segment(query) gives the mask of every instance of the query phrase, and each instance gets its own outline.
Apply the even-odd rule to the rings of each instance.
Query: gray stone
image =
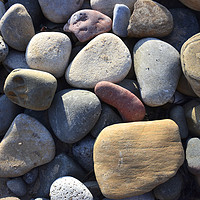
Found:
[[[3,39],[0,35],[0,62],[4,61],[6,57],[7,56],[9,51],[8,46],[3,40]]]
[[[160,106],[165,104],[171,99],[175,92],[181,72],[180,62],[179,55],[178,51],[173,47],[167,43],[155,38],[145,38],[138,41],[134,47],[134,53],[133,51],[134,61],[134,66],[136,75],[139,85],[143,102],[147,105],[152,106],[150,107]]]
[[[1,18],[5,13],[6,11],[4,3],[1,1],[0,2],[0,20]]]
[[[5,200],[20,200],[18,198],[16,199],[7,199],[6,197],[9,197],[16,196],[8,189],[7,184],[6,184],[9,179],[7,178],[0,178],[0,198],[6,198]]]
[[[10,190],[17,196],[22,197],[27,193],[27,190],[26,185],[21,177],[17,177],[19,178],[15,178],[7,181],[7,185]]]
[[[97,96],[93,93],[89,91],[83,90],[70,89],[66,89],[59,92],[55,95],[53,102],[48,112],[50,124],[53,130],[55,135],[62,141],[68,143],[74,143],[80,140],[89,133],[97,121],[100,115],[101,111],[101,104]]]
[[[38,168],[35,168],[25,174],[23,176],[23,180],[28,184],[33,184],[36,180],[38,176]]]
[[[26,48],[28,44],[31,39],[35,34],[34,28],[33,25],[32,20],[26,9],[23,5],[19,4],[15,4],[9,8],[6,12],[1,19],[0,26],[0,30],[3,37],[6,43],[11,47],[19,51],[25,51]]]

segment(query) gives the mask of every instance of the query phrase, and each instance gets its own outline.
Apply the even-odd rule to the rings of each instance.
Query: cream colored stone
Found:
[[[194,10],[199,11],[200,11],[200,1],[198,0],[178,0],[180,1],[186,6]]]

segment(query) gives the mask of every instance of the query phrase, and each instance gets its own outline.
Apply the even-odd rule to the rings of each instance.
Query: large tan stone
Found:
[[[178,0],[181,2],[186,6],[194,10],[199,11],[200,11],[200,1],[198,0]]]
[[[104,196],[108,198],[119,199],[143,194],[151,190],[160,184],[163,183],[175,175],[180,166],[183,164],[184,158],[184,151],[181,142],[178,126],[171,120],[167,119],[165,120],[161,120],[146,122],[135,122],[117,124],[109,126],[102,130],[95,143],[94,148],[94,168],[97,181]]]

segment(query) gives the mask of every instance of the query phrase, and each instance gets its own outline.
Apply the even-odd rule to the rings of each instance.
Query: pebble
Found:
[[[26,183],[30,185],[31,184],[33,184],[36,180],[38,176],[38,168],[33,168],[32,170],[23,175],[23,179]]]
[[[55,152],[55,145],[50,133],[46,128],[35,119],[24,114],[17,115],[0,144],[0,163],[1,161],[0,170],[0,177],[15,177],[23,175],[29,171],[33,168],[44,164],[50,162],[54,158]]]
[[[71,89],[67,89],[59,92],[55,95],[53,102],[48,112],[50,124],[53,130],[55,135],[62,141],[66,143],[74,143],[80,140],[88,134],[93,127],[97,121],[100,115],[101,111],[101,104],[99,100],[95,94],[91,92],[86,90]]]
[[[82,200],[93,200],[93,196],[92,195],[85,185],[75,178],[74,177],[66,176],[64,177],[62,177],[53,182],[50,189],[50,194],[51,200],[56,200],[60,199],[65,200],[71,199],[76,200],[84,199]]]
[[[131,37],[139,37],[137,38],[146,37],[163,37],[170,34],[172,32],[173,28],[173,18],[169,10],[160,4],[154,1],[144,0],[137,0],[135,4],[134,5],[134,10],[130,18],[128,28],[128,36]]]
[[[0,19],[1,19],[3,15],[4,15],[6,11],[4,3],[1,1],[0,2]]]
[[[15,69],[10,73],[6,79],[4,86],[4,91],[7,97],[14,103],[22,107],[34,110],[45,110],[49,108],[53,99],[57,86],[57,82],[56,78],[49,73],[36,70],[28,69]]]
[[[15,178],[7,181],[7,185],[10,190],[17,196],[19,197],[23,197],[27,192],[27,188],[26,185],[21,177],[17,177],[19,178]]]
[[[131,67],[132,62],[130,53],[126,45],[122,42],[120,38],[115,35],[111,33],[104,33],[97,36],[92,40],[81,50],[68,67],[66,72],[65,77],[67,81],[71,86],[79,88],[94,88],[97,83],[104,80],[116,83],[121,81],[125,78],[129,71]],[[84,69],[87,64],[87,70]]]
[[[143,104],[134,94],[122,87],[110,82],[106,81],[102,81],[98,83],[97,83],[94,90],[97,96],[104,102],[116,108],[119,112],[123,120],[124,121],[128,122],[135,121],[139,121],[143,120],[144,117],[146,112],[145,113],[145,108]]]
[[[197,0],[178,0],[181,2],[186,6],[196,11],[200,11],[200,2]]]
[[[179,52],[173,47],[167,43],[158,39],[154,38],[145,38],[138,41],[134,47],[134,51],[133,55],[134,59],[134,67],[136,75],[139,85],[141,93],[142,101],[147,105],[153,107],[157,106],[161,106],[167,103],[171,99],[174,94],[181,74],[180,60]]]
[[[122,4],[115,4],[114,10],[113,13],[113,20],[112,29],[113,33],[114,33],[119,36],[122,37],[127,37],[128,33],[127,28],[129,23],[130,13],[131,15],[130,10],[126,5]]]
[[[102,130],[102,131],[96,140],[94,147],[94,169],[96,178],[102,192],[106,198],[117,199],[140,195],[152,190],[157,186],[174,176],[179,168],[183,164],[184,158],[184,151],[182,145],[178,126],[172,120],[166,119],[164,120],[159,120],[142,122],[122,123],[109,126]]]
[[[112,26],[112,20],[107,16],[97,11],[88,9],[83,9],[85,10],[80,10],[76,12],[72,15],[68,21],[68,23],[64,26],[63,30],[66,32],[73,32],[80,42],[84,42],[89,40],[102,33],[104,33],[110,31]]]
[[[7,197],[3,198],[0,198],[0,200],[21,200],[19,198],[15,197]]]
[[[15,4],[9,8],[6,12],[1,19],[0,24],[0,30],[4,40],[9,46],[19,51],[25,51],[26,48],[28,44],[31,39],[35,34],[35,32],[32,20],[25,7],[21,4]]]
[[[8,46],[4,41],[2,37],[0,35],[0,62],[2,62],[6,59],[6,55],[7,56],[9,51]]]
[[[16,196],[8,189],[7,185],[7,181],[10,179],[6,178],[0,178],[0,199],[2,200],[2,199],[4,200],[4,198],[7,200],[19,200],[18,198],[14,199],[8,199],[12,197],[15,198],[12,196]],[[6,198],[7,197],[9,198]]]
[[[33,37],[29,43],[27,47],[25,56],[26,58],[27,64],[28,64],[30,68],[48,72],[55,76],[56,78],[60,78],[63,75],[68,63],[72,47],[71,42],[68,36],[62,33],[58,32],[40,32]]]
[[[55,1],[49,0],[38,0],[39,3],[43,13],[46,18],[51,21],[55,23],[65,23],[70,17],[73,13],[80,9],[84,1],[85,0],[59,0]]]

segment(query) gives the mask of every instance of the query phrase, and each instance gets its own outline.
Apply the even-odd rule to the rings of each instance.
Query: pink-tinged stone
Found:
[[[94,90],[96,94],[101,100],[117,109],[121,115],[124,121],[130,122],[133,121],[138,121],[143,120],[144,117],[146,112],[145,113],[145,108],[142,102],[132,93],[126,89],[113,83],[106,81],[102,81],[98,83],[97,83]]]
[[[94,37],[102,33],[104,33],[110,31],[112,26],[112,22],[111,18],[103,14],[98,11],[86,9],[78,11],[75,13],[74,13],[65,25],[63,29],[66,32],[73,32],[80,42],[84,42],[89,40]]]

